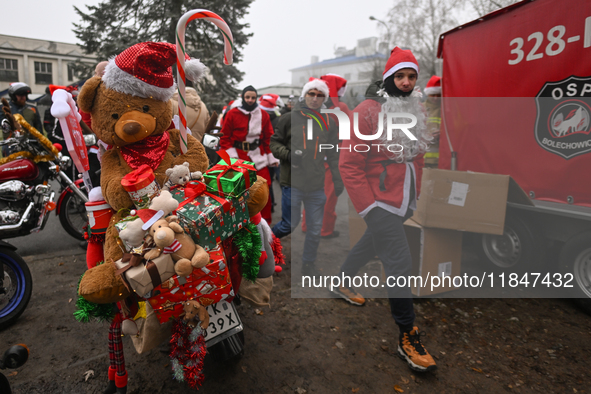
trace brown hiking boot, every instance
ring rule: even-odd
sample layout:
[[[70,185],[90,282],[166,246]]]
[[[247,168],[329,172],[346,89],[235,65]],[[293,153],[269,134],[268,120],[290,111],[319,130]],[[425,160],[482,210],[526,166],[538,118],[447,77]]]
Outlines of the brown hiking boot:
[[[405,332],[400,334],[398,353],[401,358],[405,360],[411,369],[418,372],[432,371],[437,369],[436,363],[427,351],[421,344],[420,337],[425,335],[425,332],[420,332],[416,326],[409,332]]]
[[[345,300],[350,303],[357,306],[362,306],[365,304],[365,300],[363,296],[357,293],[351,289],[346,287],[342,286],[338,288],[333,290],[333,293],[337,295]]]

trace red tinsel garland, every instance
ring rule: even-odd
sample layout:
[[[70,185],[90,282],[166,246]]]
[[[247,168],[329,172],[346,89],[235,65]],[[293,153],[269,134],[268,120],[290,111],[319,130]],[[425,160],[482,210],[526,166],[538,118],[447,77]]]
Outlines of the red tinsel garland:
[[[172,337],[170,341],[171,347],[170,357],[172,362],[173,375],[176,380],[187,382],[188,386],[193,389],[198,389],[202,384],[204,380],[204,376],[202,372],[204,358],[206,354],[206,345],[202,333],[199,333],[194,340],[189,339],[194,330],[200,330],[199,326],[192,328],[187,325],[187,322],[182,319],[177,319],[173,322],[172,331]],[[182,368],[182,376],[175,372],[179,372],[174,368]]]
[[[285,257],[282,251],[283,248],[279,239],[273,233],[272,237],[273,241],[271,245],[276,265],[285,265]]]

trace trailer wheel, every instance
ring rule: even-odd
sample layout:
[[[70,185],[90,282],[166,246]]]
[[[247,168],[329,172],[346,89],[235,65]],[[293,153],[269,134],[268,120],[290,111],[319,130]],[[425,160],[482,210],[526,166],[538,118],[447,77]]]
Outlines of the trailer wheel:
[[[574,280],[570,283],[573,285],[572,292],[573,297],[576,297],[576,301],[587,313],[591,314],[591,232],[585,232],[576,235],[567,241],[563,247],[560,256],[560,262],[565,274],[572,273]]]
[[[539,263],[542,255],[542,236],[536,231],[534,226],[530,226],[520,217],[514,214],[508,215],[505,222],[505,226],[503,235],[482,234],[479,250],[480,257],[491,264],[498,269],[510,271],[523,271],[535,263]]]

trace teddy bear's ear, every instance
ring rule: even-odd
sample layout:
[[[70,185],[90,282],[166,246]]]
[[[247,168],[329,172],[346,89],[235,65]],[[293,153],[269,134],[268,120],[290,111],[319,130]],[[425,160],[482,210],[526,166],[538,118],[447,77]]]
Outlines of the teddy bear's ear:
[[[189,168],[190,165],[189,162],[184,162],[183,165],[184,166],[188,168]]]
[[[91,113],[94,103],[97,92],[99,87],[101,83],[101,77],[96,76],[89,79],[85,82],[78,96],[77,101],[77,105],[82,111],[87,113]]]
[[[166,168],[165,174],[170,177],[173,173],[174,170],[172,168],[168,168],[167,170]]]

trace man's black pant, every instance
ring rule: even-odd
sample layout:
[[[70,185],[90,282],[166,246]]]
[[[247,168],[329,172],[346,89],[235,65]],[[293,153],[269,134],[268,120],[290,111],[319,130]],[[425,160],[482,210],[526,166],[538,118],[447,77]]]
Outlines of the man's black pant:
[[[376,255],[380,258],[387,276],[395,277],[403,276],[407,279],[411,275],[412,261],[409,247],[404,230],[403,223],[406,219],[376,206],[367,214],[364,219],[368,227],[363,236],[351,250],[341,268],[341,272],[345,275],[352,277]],[[388,287],[388,293],[392,316],[399,327],[405,331],[412,329],[415,317],[411,291],[409,286],[405,287]],[[410,216],[413,212],[409,210],[406,217]]]

